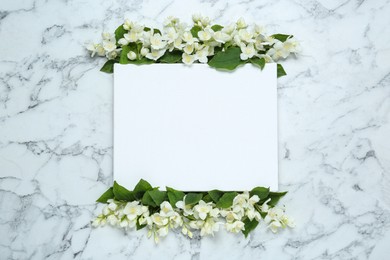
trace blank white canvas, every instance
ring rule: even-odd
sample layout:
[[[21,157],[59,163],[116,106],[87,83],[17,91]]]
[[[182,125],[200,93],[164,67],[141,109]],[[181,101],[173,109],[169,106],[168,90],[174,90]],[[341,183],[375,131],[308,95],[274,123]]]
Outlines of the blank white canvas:
[[[270,187],[273,191],[278,189],[277,130],[277,77],[275,64],[267,64],[263,71],[249,64],[239,68],[232,72],[218,71],[204,64],[197,64],[186,66],[182,64],[116,65],[114,69],[114,180],[131,190],[142,177],[154,186],[159,186],[164,189],[166,185],[185,191],[205,191],[214,189],[243,191],[258,186]]]

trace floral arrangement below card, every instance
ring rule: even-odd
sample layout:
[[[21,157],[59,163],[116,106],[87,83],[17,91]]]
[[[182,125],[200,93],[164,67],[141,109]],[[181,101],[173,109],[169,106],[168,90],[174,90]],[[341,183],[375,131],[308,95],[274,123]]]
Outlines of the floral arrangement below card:
[[[255,187],[251,191],[239,192],[226,192],[218,190],[213,190],[206,192],[186,192],[167,187],[165,191],[161,191],[156,187],[152,187],[146,180],[140,180],[133,190],[129,190],[115,182],[96,202],[105,204],[101,214],[91,222],[94,227],[103,226],[107,224],[125,229],[148,229],[148,237],[153,236],[156,243],[163,237],[167,235],[170,229],[180,229],[183,234],[192,238],[194,230],[200,231],[200,236],[213,235],[223,226],[228,231],[234,233],[242,232],[245,237],[261,223],[265,223],[270,230],[275,233],[281,228],[294,227],[294,222],[285,213],[284,207],[278,207],[277,203],[287,192],[273,192],[264,187]],[[233,70],[243,64],[250,63],[263,69],[266,63],[277,62],[299,52],[299,44],[292,35],[282,34],[274,34],[267,36],[264,32],[264,28],[258,25],[248,26],[243,19],[226,26],[211,23],[210,19],[206,17],[195,15],[191,26],[181,22],[178,18],[170,17],[166,20],[162,29],[146,27],[137,23],[127,20],[115,30],[115,34],[107,33],[102,34],[103,39],[102,43],[88,45],[87,48],[91,53],[92,58],[96,55],[108,58],[100,71],[112,73],[115,63],[139,65],[157,63],[182,63],[189,65],[196,63],[206,63],[214,68],[224,70]],[[277,68],[278,77],[286,75],[282,65],[278,63]]]
[[[168,17],[162,29],[152,28],[127,20],[115,30],[115,34],[107,33],[102,33],[103,43],[88,44],[87,48],[93,58],[96,54],[108,59],[100,71],[112,73],[115,63],[126,64],[181,63],[189,65],[195,63],[205,63],[217,69],[232,70],[245,63],[251,63],[263,70],[265,63],[278,62],[299,51],[299,44],[292,35],[278,34],[266,35],[263,27],[255,24],[248,26],[242,18],[234,23],[224,26],[217,24],[212,24],[210,18],[197,15],[193,15],[193,24],[189,26],[174,17]],[[281,64],[277,64],[277,77],[287,75]]]
[[[146,181],[141,179],[132,191],[128,190],[116,182],[96,201],[105,204],[101,214],[91,222],[94,227],[109,225],[125,229],[134,229],[138,230],[147,227],[149,237],[153,236],[157,244],[160,237],[166,236],[170,229],[179,229],[185,235],[192,238],[194,230],[200,230],[200,236],[212,235],[219,230],[222,225],[228,231],[234,233],[242,232],[247,237],[249,233],[257,227],[263,221],[271,231],[275,233],[281,228],[294,227],[294,222],[285,213],[284,208],[276,206],[279,201],[287,192],[272,192],[266,187],[255,187],[249,192],[225,192],[218,190],[213,190],[206,192],[183,192],[166,186],[166,191],[161,191],[157,187],[153,187]]]

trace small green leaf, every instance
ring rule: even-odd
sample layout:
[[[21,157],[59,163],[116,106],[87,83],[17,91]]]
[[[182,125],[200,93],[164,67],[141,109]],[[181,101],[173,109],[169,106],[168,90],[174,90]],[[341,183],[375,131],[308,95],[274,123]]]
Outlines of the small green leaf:
[[[237,194],[236,192],[229,192],[222,195],[222,196],[216,204],[216,207],[221,208],[230,208],[228,207],[232,206],[234,198],[238,195]]]
[[[130,46],[122,46],[122,49],[120,55],[119,63],[122,64],[127,64],[129,63],[129,59],[128,59],[127,55],[130,51],[131,50]]]
[[[220,25],[216,24],[212,26],[211,29],[215,32],[222,30],[224,27]]]
[[[267,198],[269,194],[269,188],[261,187],[257,187],[253,188],[250,192],[250,196],[256,195],[258,196],[260,200]]]
[[[244,223],[244,228],[245,228],[242,232],[244,235],[246,239],[248,235],[248,234],[252,231],[258,226],[259,222],[257,220],[253,219],[252,221],[247,218],[247,219],[243,221]]]
[[[152,199],[153,199],[154,203],[158,206],[163,202],[168,200],[167,193],[166,191],[161,191],[154,189],[156,190],[151,190],[147,191]]]
[[[178,51],[174,51],[170,52],[167,51],[159,60],[162,63],[178,63],[182,58],[182,52]]]
[[[208,192],[208,193],[214,202],[215,203],[217,203],[224,193],[225,192],[223,192],[219,190],[212,190]]]
[[[147,226],[147,224],[140,225],[138,219],[140,218],[138,218],[136,222],[136,230],[139,230]]]
[[[271,199],[269,203],[268,201],[268,205],[272,206],[276,206],[276,205],[282,197],[286,194],[288,193],[286,192],[269,192],[268,198],[269,197]]]
[[[172,206],[172,207],[176,207],[176,203],[179,201],[183,200],[183,198],[185,195],[185,193],[181,191],[179,191],[169,187],[166,187],[168,197],[169,201]]]
[[[278,78],[283,76],[287,75],[287,74],[284,69],[282,65],[281,64],[277,64],[277,76]]]
[[[156,207],[157,206],[153,199],[152,198],[149,193],[151,191],[146,191],[148,192],[145,192],[142,198],[141,203],[146,206]]]
[[[136,44],[137,48],[137,52],[135,53],[139,54],[141,50],[143,46],[144,45],[140,42]],[[137,56],[139,57],[140,55]]]
[[[159,29],[153,28],[153,34],[159,33],[158,34],[162,35],[160,30]],[[144,31],[147,32],[151,30],[151,28],[149,27],[144,27]]]
[[[120,25],[115,31],[115,38],[117,43],[119,40],[119,39],[123,38],[125,33],[127,32],[123,27],[123,25]]]
[[[100,71],[108,73],[113,73],[114,69],[114,64],[117,63],[115,60],[109,60],[106,62],[105,63],[100,70]]]
[[[213,67],[217,69],[223,69],[232,70],[239,66],[240,64],[244,64],[245,62],[240,59],[241,50],[237,47],[231,47],[224,51],[217,52],[214,56],[208,63],[211,67]]]
[[[270,36],[273,37],[273,38],[278,40],[282,42],[285,42],[288,38],[293,37],[293,35],[279,34],[275,34]]]
[[[214,47],[214,52],[215,54],[222,51],[223,49],[223,47],[221,46],[218,46]]]
[[[251,57],[250,62],[253,64],[259,67],[260,67],[260,68],[262,71],[265,65],[265,59],[263,58],[259,58],[255,57],[257,58],[252,58]]]
[[[209,194],[205,194],[207,195],[203,196],[202,200],[206,202],[206,203],[213,202],[213,201],[210,195]]]
[[[135,187],[133,191],[134,195],[136,199],[141,199],[146,191],[151,190],[154,188],[146,181],[142,179],[141,179]]]
[[[200,193],[188,193],[185,198],[185,205],[193,205],[199,202],[202,198],[202,194]]]
[[[113,192],[113,188],[111,187],[101,195],[96,201],[97,202],[103,203],[107,203],[108,198],[109,199],[113,199],[115,197]]]
[[[135,199],[133,192],[130,191],[125,188],[117,183],[118,182],[114,181],[113,190],[114,196],[115,194],[115,199],[123,201],[134,201]]]
[[[192,36],[197,38],[198,36],[198,32],[202,30],[202,28],[200,26],[196,25],[194,25],[191,29],[190,31],[192,35]]]

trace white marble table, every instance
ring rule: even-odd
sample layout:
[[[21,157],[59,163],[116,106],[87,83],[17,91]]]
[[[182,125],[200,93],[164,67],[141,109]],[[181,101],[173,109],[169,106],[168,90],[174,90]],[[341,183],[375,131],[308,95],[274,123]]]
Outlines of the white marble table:
[[[278,0],[265,4],[259,1],[129,1],[123,1],[113,4],[108,1],[24,1],[2,0],[0,7],[0,259],[276,259],[388,259],[390,250],[390,81],[390,3],[385,1],[296,1]],[[288,212],[296,218],[297,228],[275,235],[260,228],[248,238],[220,233],[214,239],[195,237],[192,241],[177,234],[171,234],[158,247],[142,233],[131,232],[127,234],[112,228],[91,229],[90,220],[99,207],[93,201],[112,183],[112,76],[98,71],[104,60],[91,60],[82,46],[87,40],[97,40],[102,30],[112,31],[126,17],[156,24],[170,14],[189,18],[193,12],[201,12],[225,23],[240,16],[269,25],[268,31],[293,33],[302,41],[303,51],[299,59],[287,61],[285,67],[289,75],[278,81],[280,120],[280,188],[291,192],[282,200],[288,207]]]

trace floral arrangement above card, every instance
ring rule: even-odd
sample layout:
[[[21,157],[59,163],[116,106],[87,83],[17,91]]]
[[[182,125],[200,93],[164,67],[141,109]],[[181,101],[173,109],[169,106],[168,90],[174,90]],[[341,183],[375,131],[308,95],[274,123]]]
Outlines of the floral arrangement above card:
[[[285,213],[285,209],[276,205],[287,192],[274,192],[265,187],[257,187],[245,192],[213,190],[205,192],[191,192],[181,191],[168,187],[163,191],[141,179],[133,190],[129,190],[116,182],[96,201],[105,205],[100,215],[91,222],[94,227],[108,225],[126,229],[137,229],[148,228],[148,237],[153,236],[156,243],[163,237],[167,235],[170,229],[180,229],[183,234],[191,238],[195,229],[199,230],[201,236],[212,235],[223,225],[227,231],[234,233],[242,232],[246,236],[262,222],[275,234],[280,228],[294,227],[294,222]],[[102,43],[87,45],[92,57],[97,55],[108,59],[100,70],[109,73],[114,72],[114,63],[139,65],[157,63],[182,63],[189,65],[196,63],[204,63],[216,69],[231,71],[244,64],[249,63],[263,69],[266,63],[276,63],[299,51],[299,44],[292,35],[282,34],[265,35],[263,26],[255,25],[248,26],[243,19],[226,26],[211,23],[210,18],[194,15],[193,24],[189,26],[177,18],[169,17],[164,24],[163,28],[152,28],[127,20],[115,30],[115,34],[107,33],[102,34],[103,39]],[[286,75],[284,68],[277,63],[277,77]]]
[[[92,57],[96,55],[109,59],[100,70],[104,72],[113,73],[114,63],[129,64],[174,63],[183,63],[189,65],[195,62],[204,63],[217,69],[232,70],[245,63],[251,63],[262,69],[266,63],[277,62],[297,53],[300,48],[299,44],[292,35],[280,34],[266,35],[263,27],[258,25],[248,26],[243,19],[224,27],[218,24],[212,24],[209,18],[195,15],[191,26],[181,22],[178,18],[169,17],[164,24],[163,30],[144,26],[138,23],[127,20],[115,30],[115,34],[107,33],[102,34],[103,42],[96,44],[90,44],[86,47],[91,53]],[[279,63],[277,73],[278,77],[286,75],[285,69]]]

